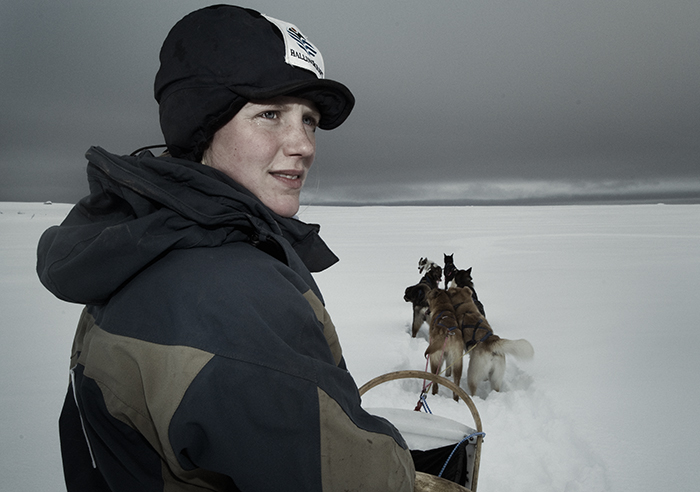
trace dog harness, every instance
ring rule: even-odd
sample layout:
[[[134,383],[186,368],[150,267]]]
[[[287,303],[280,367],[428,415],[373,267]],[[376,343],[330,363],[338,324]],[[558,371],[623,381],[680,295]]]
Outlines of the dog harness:
[[[465,329],[473,329],[472,334],[471,340],[466,342],[467,346],[471,345],[475,345],[488,339],[492,334],[493,336],[493,331],[490,327],[486,328],[480,328],[480,327],[484,320],[480,319],[476,324],[462,325],[461,327],[463,334]],[[486,330],[486,334],[481,338],[477,340],[476,336],[478,329]]]
[[[454,329],[455,331],[458,327],[455,319],[455,324],[451,327],[441,323],[440,320],[449,317],[449,313],[445,314],[445,311],[441,311],[438,315],[436,324],[441,327],[449,329],[448,330],[448,336],[453,335],[454,335]]]

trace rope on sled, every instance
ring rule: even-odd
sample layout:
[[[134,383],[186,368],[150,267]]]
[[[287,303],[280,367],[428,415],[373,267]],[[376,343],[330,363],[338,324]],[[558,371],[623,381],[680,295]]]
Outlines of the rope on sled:
[[[421,393],[419,400],[419,406],[421,406],[425,409],[426,413],[432,414],[432,412],[429,407],[427,403],[427,398],[425,393]],[[421,410],[420,409],[417,405],[417,410]]]
[[[485,432],[475,432],[465,437],[458,443],[455,446],[445,462],[441,470],[437,476],[441,478],[449,462],[461,444],[469,440],[474,437],[480,436],[485,437]]]

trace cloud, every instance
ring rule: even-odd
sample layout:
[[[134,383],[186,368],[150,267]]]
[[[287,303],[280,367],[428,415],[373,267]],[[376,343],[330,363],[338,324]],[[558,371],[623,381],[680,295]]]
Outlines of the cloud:
[[[321,205],[449,205],[593,203],[637,202],[700,203],[700,180],[605,180],[597,181],[537,180],[515,180],[394,184],[381,183],[357,187],[349,186],[309,187],[303,191],[302,200],[303,204]]]
[[[469,2],[445,0],[438,4],[416,0],[357,1],[311,0],[283,3],[276,0],[256,0],[253,8],[296,24],[323,52],[328,76],[349,85],[358,102],[346,124],[331,132],[320,132],[316,171],[324,187],[344,199],[401,200],[418,195],[431,183],[427,199],[438,194],[439,183],[453,179],[466,183],[453,193],[462,201],[474,197],[494,200],[552,195],[577,197],[586,190],[595,193],[616,185],[620,196],[665,192],[657,185],[633,186],[626,183],[677,183],[682,195],[687,181],[700,180],[700,2],[684,0],[553,2],[538,0]],[[164,10],[162,1],[140,0],[105,2],[38,0],[0,3],[0,89],[5,96],[0,102],[0,199],[43,200],[47,192],[54,200],[73,201],[84,191],[84,177],[51,193],[55,175],[71,176],[83,166],[83,153],[92,144],[120,154],[145,145],[161,143],[157,108],[152,92],[161,43],[173,23],[205,2],[172,0]],[[9,171],[19,164],[32,169],[31,173]],[[529,191],[539,181],[550,184]]]

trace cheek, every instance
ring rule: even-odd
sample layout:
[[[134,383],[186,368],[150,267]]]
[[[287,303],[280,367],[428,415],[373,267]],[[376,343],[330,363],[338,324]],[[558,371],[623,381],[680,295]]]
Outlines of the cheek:
[[[274,155],[273,146],[265,139],[258,135],[249,135],[244,133],[232,134],[223,133],[215,136],[211,146],[212,159],[208,164],[224,172],[233,179],[243,185],[249,185],[251,180],[263,171]]]
[[[263,131],[251,132],[242,134],[234,141],[228,147],[229,152],[231,152],[231,157],[239,163],[259,167],[271,161],[277,152],[278,144],[272,136]]]

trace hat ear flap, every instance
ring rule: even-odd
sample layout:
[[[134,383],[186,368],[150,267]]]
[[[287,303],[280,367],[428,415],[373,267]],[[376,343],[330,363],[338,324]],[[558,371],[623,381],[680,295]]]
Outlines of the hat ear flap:
[[[224,87],[218,86],[212,86],[173,91],[160,101],[159,111],[161,128],[165,138],[168,150],[173,157],[186,159],[196,162],[201,161],[203,153],[208,147],[214,134],[234,117],[237,112],[246,104],[247,100]]]

